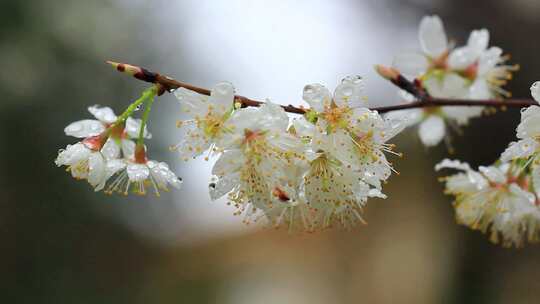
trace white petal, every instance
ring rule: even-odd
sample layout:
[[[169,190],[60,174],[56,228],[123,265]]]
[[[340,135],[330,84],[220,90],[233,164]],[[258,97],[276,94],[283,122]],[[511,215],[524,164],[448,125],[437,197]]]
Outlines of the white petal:
[[[491,166],[481,166],[480,165],[479,170],[489,181],[497,183],[505,183],[507,179],[505,173],[500,170],[499,168]]]
[[[105,158],[105,159],[109,160],[110,159],[115,159],[120,158],[120,147],[113,138],[109,138],[104,145],[101,150],[101,152]]]
[[[481,116],[483,111],[483,107],[477,106],[446,106],[442,107],[442,111],[448,119],[449,118],[455,120],[458,125],[464,125],[468,124],[469,120],[472,118]]]
[[[233,105],[235,90],[234,86],[228,82],[221,82],[214,86],[211,92],[211,96],[209,98],[209,102],[214,106],[214,110],[222,115],[233,107]]]
[[[468,41],[467,46],[473,49],[478,53],[479,53],[487,49],[489,42],[489,31],[486,29],[482,29],[478,30],[473,30],[470,35]]]
[[[98,135],[105,130],[105,126],[100,121],[96,120],[92,120],[86,119],[88,120],[82,120],[72,123],[65,128],[64,131],[66,135],[71,136],[78,138],[84,138]]]
[[[485,99],[489,99],[493,97],[492,91],[491,90],[486,79],[484,78],[477,78],[469,88],[469,92],[468,97],[470,99],[475,99],[480,100]]]
[[[433,58],[436,58],[443,54],[448,48],[448,43],[446,35],[443,24],[441,20],[438,16],[425,16],[421,21],[419,29],[419,38],[423,52]]]
[[[128,117],[126,121],[125,131],[129,137],[129,138],[134,139],[138,138],[142,121],[141,119],[134,119],[130,117]],[[148,132],[146,125],[144,131],[143,137],[149,139],[153,136]]]
[[[235,172],[239,170],[243,164],[244,158],[243,153],[239,150],[230,150],[224,152],[216,162],[213,167],[212,172],[213,175],[220,176],[226,175]]]
[[[99,191],[103,189],[106,184],[107,181],[115,174],[126,167],[126,164],[124,160],[120,159],[115,159],[111,160],[107,160],[106,163],[105,173],[104,176],[101,181],[100,184],[95,187],[95,191]]]
[[[150,171],[147,165],[145,164],[131,163],[127,165],[126,171],[130,182],[138,182],[146,180],[149,177]]]
[[[148,161],[147,165],[150,169],[151,174],[159,188],[163,189],[167,189],[167,185],[170,184],[175,188],[179,189],[182,183],[182,181],[171,171],[166,163],[162,162]]]
[[[214,201],[233,190],[234,187],[239,184],[239,174],[232,174],[225,177],[218,178],[217,182],[209,184],[209,193],[212,201]]]
[[[539,145],[537,141],[531,138],[527,138],[519,141],[510,143],[508,147],[501,155],[501,161],[506,162],[516,159],[521,158],[526,158],[532,155],[539,147]]]
[[[91,152],[85,145],[79,142],[73,145],[68,145],[65,150],[59,151],[59,155],[55,161],[56,165],[59,166],[65,165],[70,166],[75,164],[88,158]]]
[[[101,154],[102,153],[92,153],[88,160],[88,182],[94,187],[98,186],[102,181],[104,177],[105,173],[105,160]]]
[[[442,80],[437,77],[430,77],[423,81],[423,85],[427,90],[433,97],[446,98],[463,98],[467,96],[468,90],[468,84],[466,79],[460,76],[455,73],[447,73]]]
[[[442,161],[438,163],[435,167],[435,170],[438,171],[442,169],[455,169],[464,171],[468,171],[472,170],[469,164],[458,160],[443,159]]]
[[[303,137],[312,137],[315,132],[316,126],[308,121],[302,116],[303,117],[298,117],[292,120],[292,125],[298,136]]]
[[[394,120],[403,121],[406,127],[410,127],[415,125],[419,123],[421,120],[423,116],[423,111],[420,109],[408,109],[406,110],[392,111],[388,113],[385,115],[385,119],[390,121]]]
[[[135,148],[136,145],[134,141],[125,139],[124,138],[121,142],[121,148],[123,155],[124,158],[128,159],[132,159],[134,158]]]
[[[375,197],[385,199],[387,198],[387,195],[383,194],[379,189],[370,189],[368,193],[368,196],[371,197]]]
[[[201,117],[206,115],[208,111],[208,106],[209,104],[207,95],[206,97],[196,92],[183,88],[178,88],[174,93],[178,100],[181,106],[181,109],[184,113],[188,113],[191,117],[201,116]]]
[[[427,119],[422,122],[419,127],[419,135],[422,142],[425,146],[434,146],[441,142],[445,135],[445,124],[442,118],[434,115],[430,115]]]
[[[531,94],[534,99],[538,102],[540,103],[540,81],[534,82],[530,89],[531,90]]]
[[[409,123],[406,118],[404,119],[389,119],[387,116],[385,119],[385,123],[386,127],[384,128],[383,135],[383,142],[385,142],[391,139],[403,131],[406,127],[410,125],[410,121]]]
[[[318,112],[322,112],[325,106],[329,106],[332,102],[332,98],[330,93],[328,89],[324,86],[319,84],[311,84],[305,86],[303,90],[303,98],[310,106],[314,110]]]
[[[413,77],[417,77],[426,72],[427,68],[428,70],[429,63],[428,59],[422,54],[416,53],[403,53],[395,56],[393,60],[392,66],[405,75]]]
[[[492,69],[499,63],[503,60],[501,58],[503,50],[498,47],[491,47],[486,51],[482,52],[482,53],[479,60],[478,73],[480,75],[484,75]]]
[[[476,50],[466,46],[467,47],[462,47],[454,49],[450,54],[448,60],[448,65],[453,69],[457,70],[461,70],[465,69],[477,61],[480,55]]]
[[[97,105],[89,106],[88,110],[95,118],[102,122],[106,124],[110,124],[115,122],[117,118],[112,109],[108,107],[101,107]]]
[[[340,84],[336,88],[334,94],[334,102],[339,106],[350,106],[354,105],[359,106],[365,103],[365,97],[363,94],[364,84],[361,76],[349,76],[344,78]]]

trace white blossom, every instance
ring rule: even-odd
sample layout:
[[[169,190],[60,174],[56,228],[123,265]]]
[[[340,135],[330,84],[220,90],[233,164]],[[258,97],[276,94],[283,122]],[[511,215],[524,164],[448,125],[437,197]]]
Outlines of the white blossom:
[[[210,96],[206,96],[184,88],[176,89],[175,94],[181,106],[181,111],[190,117],[185,121],[179,121],[178,127],[186,127],[187,130],[182,141],[173,147],[173,149],[179,151],[182,159],[186,160],[197,157],[205,151],[209,149],[213,152],[217,152],[217,144],[227,130],[225,123],[230,116],[234,108],[234,88],[231,83],[223,82],[216,85],[211,92]]]
[[[404,74],[417,78],[423,87],[431,96],[439,98],[484,99],[494,98],[500,95],[508,96],[508,92],[502,89],[517,67],[504,64],[506,57],[502,56],[502,50],[497,47],[489,47],[489,32],[485,29],[475,30],[471,32],[466,46],[455,48],[449,43],[441,19],[437,16],[426,16],[421,21],[419,31],[419,38],[422,51],[414,53],[403,53],[395,56],[393,66]],[[468,123],[470,119],[481,115],[484,108],[472,106],[463,107],[455,106],[444,106],[393,112],[388,116],[393,118],[410,117],[409,126],[419,124],[419,135],[422,142],[425,146],[434,146],[440,143],[447,136],[449,128],[456,129]],[[411,102],[415,98],[407,97],[404,101]]]
[[[100,139],[94,139],[96,140],[79,142],[73,145],[68,145],[65,150],[60,150],[57,158],[55,162],[57,166],[66,166],[68,171],[70,171],[73,177],[77,179],[86,179],[94,188],[96,192],[103,189],[108,179],[117,172],[122,169],[122,161],[115,159],[109,159],[107,154],[99,147],[102,145],[94,143]]]
[[[248,108],[236,110],[227,122],[225,127],[229,130],[222,138],[223,152],[215,164],[212,171],[216,181],[210,185],[210,192],[212,199],[217,199],[228,193],[229,200],[237,209],[236,214],[244,214],[244,220],[247,224],[272,209],[278,198],[272,193],[277,189],[288,189],[295,183],[294,177],[287,174],[290,167],[296,165],[294,161],[300,161],[303,157],[300,153],[300,142],[287,132],[289,121],[288,117],[281,107],[271,103],[267,103],[258,108]]]
[[[510,143],[509,147],[502,153],[501,158],[502,161],[508,161],[520,158],[528,158],[534,155],[537,155],[540,148],[539,137],[540,139],[540,106],[533,105],[523,110],[521,114],[521,121],[516,130],[518,141]],[[535,82],[531,87],[531,94],[536,101],[540,103],[540,82]]]
[[[128,159],[122,159],[118,165],[118,169],[115,173],[117,175],[107,187],[106,193],[111,194],[117,192],[125,195],[129,194],[130,190],[139,195],[145,195],[147,192],[146,188],[150,186],[154,191],[156,196],[160,196],[160,190],[165,191],[169,191],[169,185],[179,190],[182,184],[182,179],[176,176],[176,174],[170,170],[169,166],[164,162],[160,162],[152,160],[137,161]]]
[[[74,122],[68,125],[64,130],[66,135],[78,138],[88,138],[100,135],[108,128],[113,128],[108,139],[102,148],[103,154],[107,159],[116,159],[121,157],[121,152],[125,155],[133,154],[135,143],[130,139],[137,139],[141,126],[141,120],[128,117],[123,125],[115,126],[114,125],[118,118],[114,113],[112,109],[108,107],[100,107],[96,105],[88,107],[88,111],[97,119],[87,119]],[[143,137],[149,140],[152,136],[145,126]]]
[[[444,160],[436,166],[436,170],[447,168],[464,171],[443,179],[446,183],[446,193],[455,196],[454,206],[458,223],[468,226],[473,229],[481,231],[485,233],[490,231],[490,239],[496,243],[500,242],[505,246],[522,246],[525,240],[532,242],[537,241],[540,228],[540,211],[536,195],[529,190],[527,177],[520,175],[520,169],[509,163],[504,163],[495,166],[479,167],[478,171],[472,170],[468,164],[456,161]]]
[[[312,84],[305,87],[303,97],[311,108],[304,117],[293,120],[292,127],[293,131],[305,144],[305,152],[308,163],[307,170],[303,176],[303,194],[312,216],[312,222],[315,228],[325,228],[337,225],[348,228],[352,227],[358,222],[364,222],[361,216],[362,208],[369,196],[385,197],[380,193],[381,183],[391,175],[392,168],[383,152],[392,152],[392,145],[385,143],[404,128],[403,121],[385,120],[376,112],[365,108],[364,103],[365,99],[362,93],[363,84],[360,77],[346,77],[336,89],[333,95],[321,84]]]

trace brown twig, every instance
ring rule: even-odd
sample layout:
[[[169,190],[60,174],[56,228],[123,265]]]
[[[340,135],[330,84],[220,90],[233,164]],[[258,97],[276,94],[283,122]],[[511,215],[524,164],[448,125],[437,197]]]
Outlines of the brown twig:
[[[373,107],[369,109],[384,113],[392,111],[418,108],[444,106],[483,106],[499,108],[522,108],[537,104],[534,100],[530,99],[481,100],[459,99],[434,98],[428,95],[421,87],[418,83],[409,81],[397,71],[393,69],[380,66],[376,66],[376,69],[379,74],[390,81],[399,88],[408,92],[415,97],[417,101],[410,103],[389,106]],[[162,89],[159,94],[160,95],[166,91],[170,92],[179,88],[184,88],[205,95],[210,95],[211,91],[207,89],[194,86],[137,66],[126,64],[108,61],[116,70],[126,73],[140,80],[161,85]],[[235,95],[235,102],[240,103],[242,107],[258,107],[265,102],[254,100],[243,96]],[[302,107],[296,107],[292,105],[280,105],[286,112],[298,114],[305,114],[307,110]]]

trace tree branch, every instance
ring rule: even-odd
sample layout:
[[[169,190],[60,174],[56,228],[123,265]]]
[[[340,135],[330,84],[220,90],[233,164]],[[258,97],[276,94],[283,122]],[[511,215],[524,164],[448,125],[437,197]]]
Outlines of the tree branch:
[[[369,109],[384,113],[392,111],[419,108],[443,106],[485,106],[499,108],[522,108],[537,104],[534,100],[530,99],[479,100],[459,99],[434,98],[425,92],[417,82],[411,82],[400,74],[397,70],[380,66],[376,66],[377,72],[383,77],[390,81],[399,88],[408,92],[415,97],[417,101],[410,103],[389,106],[373,107]],[[161,85],[160,96],[166,91],[171,92],[176,89],[183,88],[194,91],[201,94],[209,96],[211,91],[207,89],[191,85],[143,68],[128,64],[106,61],[119,71],[128,74],[142,81]],[[255,100],[239,95],[235,95],[235,102],[240,103],[242,107],[258,107],[265,102]],[[290,105],[280,105],[286,112],[298,114],[305,114],[307,110],[303,106],[297,107]]]

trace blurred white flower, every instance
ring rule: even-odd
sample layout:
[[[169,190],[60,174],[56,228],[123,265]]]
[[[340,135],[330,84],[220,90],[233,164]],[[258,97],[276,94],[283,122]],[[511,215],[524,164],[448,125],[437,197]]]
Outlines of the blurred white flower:
[[[502,55],[502,50],[497,47],[488,48],[489,42],[489,32],[485,29],[475,30],[471,32],[466,46],[460,47],[454,49],[448,42],[441,19],[437,16],[426,16],[421,21],[419,31],[419,38],[422,52],[397,54],[393,62],[393,67],[399,70],[405,75],[416,77],[429,94],[434,97],[441,98],[474,99],[487,99],[510,95],[502,88],[511,77],[512,72],[518,67],[504,64],[507,58]],[[427,146],[434,146],[440,143],[448,134],[448,126],[459,130],[459,126],[466,125],[471,118],[481,116],[483,108],[472,106],[463,107],[453,106],[451,107],[437,107],[393,112],[388,116],[394,118],[409,117],[409,126],[420,124],[419,133],[422,143]]]
[[[459,223],[468,226],[472,229],[479,230],[485,233],[490,229],[491,235],[490,240],[496,243],[501,242],[503,246],[522,246],[525,240],[532,242],[537,241],[540,228],[540,209],[537,203],[537,196],[529,191],[529,184],[528,177],[521,175],[521,168],[509,163],[503,163],[497,166],[479,167],[479,171],[472,170],[468,164],[445,159],[436,166],[436,170],[447,168],[460,170],[464,172],[443,178],[446,183],[446,193],[455,196],[454,206],[456,213],[456,218]]]
[[[232,113],[234,106],[233,102],[235,90],[231,83],[223,82],[216,85],[211,92],[211,96],[206,96],[184,88],[176,89],[175,94],[181,106],[182,111],[188,115],[191,119],[184,121],[179,121],[177,126],[188,128],[182,141],[173,147],[173,149],[179,151],[182,158],[187,161],[200,155],[209,148],[211,153],[218,150],[216,145],[226,130],[225,123]]]

